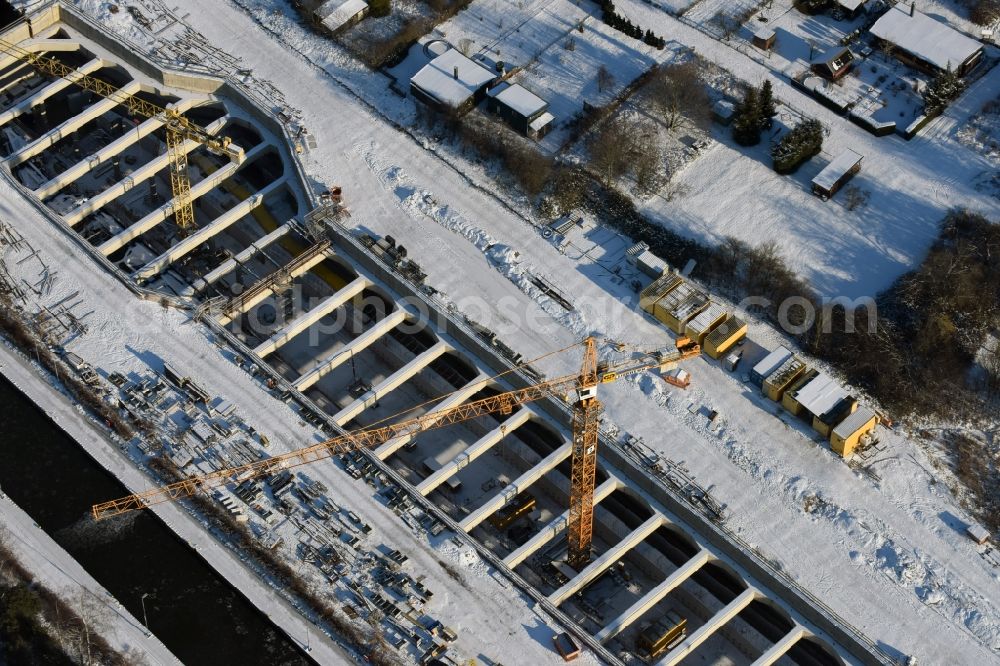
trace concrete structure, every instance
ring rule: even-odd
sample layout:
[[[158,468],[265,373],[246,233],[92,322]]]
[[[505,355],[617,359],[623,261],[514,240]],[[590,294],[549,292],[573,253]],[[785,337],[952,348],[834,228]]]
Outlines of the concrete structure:
[[[851,455],[863,437],[873,432],[878,423],[878,418],[874,411],[867,407],[861,406],[836,426],[831,433],[831,447],[833,451],[846,458]]]
[[[710,560],[710,554],[705,550],[699,550],[695,555],[660,583],[650,590],[631,606],[608,624],[596,635],[597,640],[604,643],[611,639],[655,606],[673,590],[691,577],[705,564]]]
[[[968,73],[981,61],[984,53],[982,44],[930,16],[915,10],[913,2],[896,4],[875,22],[870,29],[870,33],[881,42],[893,45],[893,55],[907,64],[931,73],[949,69],[961,75]]]
[[[262,358],[272,353],[297,335],[316,323],[323,317],[329,314],[363,292],[372,283],[364,277],[359,277],[306,312],[301,314],[281,329],[276,332],[267,340],[256,347],[254,352]]]
[[[730,621],[761,594],[754,588],[748,588],[725,606],[704,624],[686,638],[683,642],[668,653],[663,659],[658,662],[658,666],[672,666],[684,659],[715,632]]]
[[[410,316],[406,311],[398,309],[389,313],[370,328],[342,348],[337,350],[321,361],[311,370],[303,374],[296,380],[295,385],[299,391],[305,391],[327,374],[331,372],[352,357],[375,342],[393,328],[404,322]]]
[[[853,175],[860,171],[861,163],[863,156],[851,150],[846,149],[830,162],[812,181],[812,192],[825,198],[832,197]]]
[[[666,519],[661,515],[654,515],[642,523],[617,544],[588,565],[577,575],[549,596],[549,601],[557,606],[591,582],[651,534],[666,523]]]
[[[706,338],[703,348],[703,352],[713,359],[719,359],[745,337],[748,329],[746,322],[734,316],[728,316],[713,329]]]
[[[431,60],[411,78],[410,92],[418,99],[426,104],[441,109],[467,110],[482,99],[488,86],[497,78],[494,72],[466,57],[454,48]]]

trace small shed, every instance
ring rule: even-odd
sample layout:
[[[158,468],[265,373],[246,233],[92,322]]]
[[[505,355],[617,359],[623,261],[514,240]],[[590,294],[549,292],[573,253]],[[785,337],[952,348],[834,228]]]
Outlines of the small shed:
[[[752,40],[753,45],[764,50],[770,50],[776,42],[776,32],[771,28],[767,26],[762,26],[754,34]]]
[[[369,7],[365,0],[328,0],[320,5],[314,12],[315,18],[323,28],[332,33],[336,33],[361,20],[369,12]]]
[[[511,127],[525,135],[534,138],[540,138],[551,128],[553,116],[547,112],[548,108],[547,102],[517,83],[502,82],[487,91],[487,106],[489,110],[504,119]],[[531,127],[535,121],[541,119],[543,115],[548,117],[546,122],[537,127]]]
[[[714,119],[722,125],[727,126],[731,124],[735,116],[736,110],[736,106],[731,100],[725,99],[721,99],[713,105],[712,110]]]
[[[812,181],[812,192],[826,198],[832,197],[852,176],[860,171],[863,156],[847,148],[842,152],[827,165]]]
[[[847,74],[853,65],[854,59],[854,55],[848,47],[837,47],[826,52],[821,57],[811,62],[811,69],[828,80],[836,80]]]
[[[718,359],[745,337],[748,327],[746,322],[734,316],[729,316],[713,329],[706,338],[703,352],[714,359]]]
[[[667,263],[662,259],[648,250],[646,251],[635,257],[635,265],[641,272],[650,277],[657,278],[669,269]]]
[[[762,387],[765,379],[779,367],[786,360],[792,356],[792,352],[781,346],[771,352],[755,365],[751,371],[750,376],[751,381],[756,385]]]
[[[863,436],[873,431],[878,423],[878,418],[874,411],[867,407],[861,406],[837,425],[831,433],[831,447],[833,451],[846,458],[851,455]]]
[[[973,523],[966,528],[966,532],[969,537],[978,544],[982,545],[988,542],[990,538],[990,533],[985,528],[980,525]]]
[[[836,0],[835,5],[845,14],[847,18],[854,19],[863,11],[868,0]]]
[[[793,355],[788,358],[766,378],[763,384],[763,391],[770,399],[776,402],[781,402],[785,392],[792,383],[807,370],[806,364],[797,357]]]
[[[467,110],[482,99],[488,86],[496,79],[496,73],[463,55],[453,48],[432,59],[411,78],[410,90],[414,97],[435,108],[449,108],[457,110]]]
[[[709,333],[718,325],[725,320],[728,314],[724,306],[718,303],[710,302],[709,306],[686,324],[684,334],[702,346]]]

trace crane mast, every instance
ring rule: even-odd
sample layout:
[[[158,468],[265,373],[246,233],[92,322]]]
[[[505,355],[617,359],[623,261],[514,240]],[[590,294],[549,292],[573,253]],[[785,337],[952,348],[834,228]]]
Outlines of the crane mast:
[[[66,80],[85,90],[124,106],[131,115],[148,119],[160,118],[164,121],[169,165],[169,173],[173,197],[173,211],[176,224],[182,236],[193,232],[195,223],[187,155],[184,146],[185,141],[192,140],[205,146],[214,152],[226,155],[234,161],[242,160],[242,151],[231,144],[229,137],[217,137],[186,118],[174,109],[163,107],[126,92],[115,86],[95,77],[81,74],[71,67],[53,58],[40,55],[0,38],[0,50],[25,63],[41,73]]]
[[[145,508],[159,503],[181,499],[236,481],[268,475],[288,468],[307,464],[362,449],[372,449],[399,437],[409,436],[491,414],[511,414],[515,408],[547,397],[568,395],[573,408],[573,419],[567,563],[578,570],[590,562],[594,508],[593,504],[599,435],[599,419],[603,407],[597,397],[597,386],[651,369],[668,370],[684,359],[701,353],[698,345],[679,342],[677,351],[665,355],[651,354],[639,362],[630,361],[611,365],[598,364],[595,338],[589,337],[584,342],[584,357],[580,372],[469,402],[447,409],[383,426],[347,432],[317,444],[238,466],[189,477],[167,485],[92,506],[93,517],[98,520]]]

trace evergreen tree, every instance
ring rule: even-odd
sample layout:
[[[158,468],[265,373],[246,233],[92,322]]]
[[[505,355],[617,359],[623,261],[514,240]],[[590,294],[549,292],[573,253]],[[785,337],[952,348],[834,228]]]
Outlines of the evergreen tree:
[[[959,96],[966,86],[965,81],[949,67],[938,73],[935,77],[926,87],[923,93],[923,97],[925,105],[925,112],[929,115],[936,115],[942,112],[950,102]]]
[[[823,140],[823,126],[817,119],[806,119],[790,131],[772,148],[771,153],[774,168],[778,173],[785,174],[794,172],[801,164],[820,152]]]
[[[761,111],[757,88],[749,87],[744,98],[737,108],[734,116],[732,134],[735,141],[742,146],[752,146],[759,143],[761,131],[760,121]]]
[[[770,80],[766,79],[762,85],[759,94],[759,121],[762,128],[770,128],[773,122],[772,119],[777,113],[776,105],[773,99],[773,90]]]

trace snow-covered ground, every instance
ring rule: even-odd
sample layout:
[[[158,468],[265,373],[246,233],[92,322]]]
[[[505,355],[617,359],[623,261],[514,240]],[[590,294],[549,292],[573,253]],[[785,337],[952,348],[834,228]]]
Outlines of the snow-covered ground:
[[[801,425],[775,414],[775,407],[709,360],[689,362],[695,386],[684,394],[646,376],[605,392],[609,419],[675,460],[682,460],[732,511],[728,526],[772,556],[789,573],[845,617],[887,647],[932,663],[989,663],[999,661],[1000,615],[995,602],[1000,573],[956,528],[969,519],[946,489],[947,482],[918,443],[903,432],[883,433],[884,454],[868,464],[880,479],[852,471]],[[394,119],[407,117],[407,102],[377,92],[386,82],[377,75],[363,74],[317,37],[281,22],[283,43],[272,38],[236,5],[182,0],[192,25],[282,89],[291,105],[298,107],[319,145],[304,157],[310,175],[343,185],[357,226],[395,235],[428,273],[428,282],[463,310],[479,309],[480,318],[494,322],[506,342],[529,358],[569,345],[586,332],[652,348],[669,342],[665,330],[635,311],[634,295],[612,275],[612,261],[596,261],[582,238],[559,250],[507,207],[388,124],[327,77],[328,72],[386,106],[378,109]],[[926,248],[945,209],[960,202],[993,212],[997,202],[969,187],[970,178],[984,168],[984,161],[954,141],[951,130],[922,142],[875,138],[832,114],[778,80],[776,94],[831,126],[826,158],[847,146],[866,154],[865,169],[855,182],[873,190],[868,212],[860,221],[845,217],[833,201],[823,204],[801,186],[806,173],[779,179],[758,156],[722,143],[682,173],[692,192],[677,205],[654,204],[662,219],[682,232],[711,238],[730,233],[754,242],[776,239],[807,276],[828,293],[869,294],[910,266]],[[218,369],[219,391],[263,414],[275,408],[244,375],[217,363],[218,353],[175,321],[161,335],[177,335],[193,348],[163,353]],[[768,75],[767,69],[678,22],[664,32],[753,83]],[[570,296],[577,308],[569,313],[530,286],[529,274],[541,274]],[[714,429],[687,408],[689,402],[721,412],[724,426]],[[108,349],[123,349],[131,334],[118,329],[113,344],[84,351],[103,361]],[[755,324],[750,336],[772,347],[781,340],[779,334]],[[577,359],[565,359],[544,369],[571,371]],[[273,430],[301,436],[294,425],[270,424]],[[959,126],[967,116],[959,104],[952,119]],[[997,76],[981,83],[996,96]],[[643,4],[622,2],[628,12],[642,10]],[[310,67],[288,44],[320,65]],[[122,356],[112,363],[139,363]]]
[[[32,574],[33,579],[79,610],[81,598],[93,624],[101,627],[100,633],[110,646],[120,653],[141,656],[145,663],[160,665],[181,664],[155,636],[148,636],[145,627],[114,599],[112,595],[87,573],[76,560],[51,539],[29,516],[8,497],[0,493],[0,535],[5,543]],[[0,372],[38,404],[45,404],[44,388],[38,386],[37,380],[27,362],[0,344]]]
[[[996,662],[1000,615],[989,596],[998,584],[997,571],[942,516],[964,516],[920,447],[901,432],[881,435],[887,451],[873,467],[882,481],[857,474],[815,442],[807,429],[771,414],[774,408],[715,365],[701,360],[690,364],[696,387],[685,394],[671,393],[651,377],[606,391],[609,418],[673,458],[684,461],[734,512],[729,525],[775,558],[789,572],[863,630],[890,647],[936,662]],[[668,339],[663,329],[636,313],[629,288],[615,283],[609,269],[570,249],[564,254],[493,198],[470,186],[460,174],[440,166],[437,158],[352,103],[318,71],[305,66],[279,43],[240,40],[257,29],[253,21],[231,6],[222,5],[189,19],[215,42],[227,44],[264,78],[285,81],[289,102],[301,109],[320,145],[305,158],[310,171],[341,182],[349,198],[355,225],[397,237],[429,273],[428,281],[464,309],[475,308],[499,328],[506,342],[530,358],[569,344],[585,331],[647,346],[661,346]],[[887,281],[925,247],[945,206],[928,202],[867,228],[884,236],[858,264],[875,263],[868,277]],[[774,206],[748,221],[743,197],[763,202],[744,176],[753,159],[741,156],[746,191],[720,179],[717,190],[701,195],[702,209],[743,226],[746,238],[788,233],[765,223]],[[891,139],[872,153],[879,173],[917,194],[929,166],[907,154],[907,144]],[[541,273],[573,298],[577,310],[567,312],[526,285],[525,274]],[[807,238],[838,217],[812,196],[789,185],[792,204],[812,203],[824,216],[797,231]],[[715,407],[724,415],[726,426],[714,433],[685,407],[689,401]],[[725,49],[719,59],[754,81],[765,75],[756,65]],[[873,144],[877,139],[837,119],[835,139]],[[903,217],[909,211],[923,221],[926,236],[898,255],[899,235],[914,236],[914,220]],[[921,149],[940,165],[955,146],[933,143]],[[314,55],[322,50],[308,36],[292,32],[284,37]],[[690,40],[709,58],[718,53],[694,30]],[[781,338],[777,334],[755,326],[753,338],[773,345]],[[821,497],[823,510],[807,513],[802,503],[809,494]],[[820,115],[817,108],[780,85],[778,91]],[[959,196],[968,188],[960,181],[946,196]],[[837,250],[826,240],[809,252]],[[335,119],[326,120],[331,103],[341,105]],[[894,256],[892,271],[887,271],[881,254]],[[736,161],[717,155],[705,165]],[[561,368],[571,370],[576,360],[567,358]],[[818,275],[827,267],[820,260],[814,268]],[[505,253],[483,251],[507,245]],[[858,229],[852,243],[866,236]],[[788,218],[796,216],[786,200]],[[722,144],[714,150],[737,151]]]
[[[193,323],[183,314],[137,297],[81,253],[79,248],[28,204],[6,181],[0,181],[0,216],[17,221],[16,228],[48,266],[59,266],[57,277],[41,301],[51,305],[79,290],[74,311],[85,316],[88,332],[70,341],[67,346],[105,376],[113,372],[133,377],[148,376],[166,363],[198,377],[198,381],[209,393],[223,397],[236,405],[235,414],[271,440],[273,454],[325,439],[317,429],[305,423],[292,408],[272,396],[260,382],[232,363],[232,355],[221,350],[206,327]],[[367,541],[403,551],[410,559],[408,566],[436,596],[424,611],[459,633],[454,651],[469,658],[484,654],[494,660],[509,659],[515,663],[543,663],[553,658],[551,639],[559,626],[466,548],[457,547],[444,535],[430,542],[424,529],[409,527],[379,501],[370,487],[351,478],[330,462],[311,466],[307,474],[327,486],[331,500],[361,515],[374,529]],[[152,508],[160,518],[299,645],[310,647],[310,655],[320,663],[342,663],[347,656],[341,647],[324,635],[285,598],[273,581],[250,572],[238,550],[223,547],[180,506],[167,503]],[[30,387],[30,395],[102,464],[133,491],[148,489],[154,481],[132,464],[61,395],[39,384],[39,378],[23,371],[17,384]],[[43,269],[37,258],[18,263],[28,252],[8,256],[8,269],[19,278],[36,284]],[[313,565],[292,561],[305,577],[316,579],[318,590],[334,599],[339,596],[333,587],[326,584]],[[290,551],[294,552],[296,531],[288,522]]]

